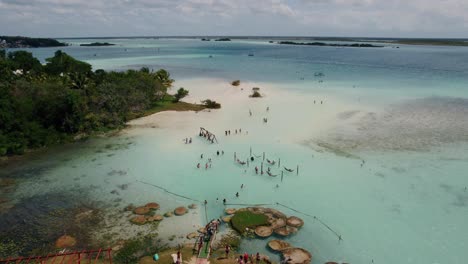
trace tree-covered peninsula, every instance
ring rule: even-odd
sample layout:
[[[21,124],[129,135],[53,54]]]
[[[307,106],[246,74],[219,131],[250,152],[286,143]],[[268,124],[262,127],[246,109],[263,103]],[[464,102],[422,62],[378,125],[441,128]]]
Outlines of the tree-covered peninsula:
[[[25,150],[42,147],[67,141],[97,132],[102,132],[123,127],[129,119],[164,110],[202,110],[205,106],[178,101],[189,93],[184,90],[180,90],[175,97],[167,93],[173,82],[168,72],[164,70],[154,72],[145,67],[139,70],[129,70],[121,72],[109,72],[102,70],[93,71],[90,64],[75,59],[62,51],[57,51],[53,57],[47,59],[44,65],[30,53],[25,51],[17,51],[6,54],[4,50],[0,50],[0,156],[22,154]]]
[[[18,36],[0,36],[0,48],[27,48],[50,47],[56,47],[67,46],[67,44],[65,43],[60,42],[54,39],[46,38],[33,38]]]

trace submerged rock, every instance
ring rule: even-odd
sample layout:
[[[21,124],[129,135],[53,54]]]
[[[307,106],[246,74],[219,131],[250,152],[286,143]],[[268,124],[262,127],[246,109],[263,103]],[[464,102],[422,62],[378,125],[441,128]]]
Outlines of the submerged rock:
[[[187,240],[188,239],[193,239],[198,237],[198,233],[197,232],[193,232],[186,235]]]
[[[150,203],[148,203],[144,206],[150,209],[152,209],[156,210],[160,208],[160,205],[158,203],[152,202]]]
[[[197,205],[195,204],[191,204],[187,207],[190,209],[197,209]]]
[[[174,210],[174,214],[177,216],[180,216],[186,214],[188,211],[188,209],[184,207],[179,207]]]
[[[148,217],[146,219],[148,222],[161,221],[163,220],[163,216],[161,215],[156,215]]]
[[[130,204],[124,208],[124,211],[133,211],[136,207],[132,204]]]
[[[283,258],[286,260],[288,264],[307,264],[311,262],[312,258],[312,257],[311,253],[304,249],[300,248],[289,248],[282,251]]]
[[[277,218],[279,219],[274,219],[270,221],[269,222],[272,228],[272,229],[276,229],[286,226],[286,219],[282,218]]]
[[[268,246],[271,247],[269,248],[275,251],[282,251],[286,249],[291,247],[291,246],[288,242],[281,240],[275,239],[268,242]]]
[[[264,237],[263,238],[271,236],[273,232],[273,229],[271,227],[267,226],[259,226],[255,228],[255,234],[260,237]]]
[[[138,207],[133,210],[133,213],[139,215],[145,215],[149,213],[150,212],[150,208],[143,206],[139,207]]]
[[[145,224],[147,221],[146,217],[142,215],[137,215],[139,216],[136,216],[130,219],[130,222],[134,224],[141,225]]]
[[[304,221],[298,217],[294,216],[290,216],[292,217],[287,218],[287,225],[289,226],[298,228],[303,226],[304,225]]]
[[[166,212],[164,215],[164,217],[172,217],[173,215],[173,213],[171,212]]]
[[[58,248],[69,248],[75,246],[77,242],[75,238],[67,235],[64,235],[62,236],[56,240],[55,247]]]
[[[236,213],[236,209],[234,208],[227,208],[226,210],[225,208],[225,213],[229,215],[232,215]]]
[[[228,223],[231,221],[232,217],[233,216],[226,216],[222,218],[223,222]]]
[[[287,236],[298,231],[297,228],[288,226],[286,226],[274,230],[275,234],[282,236]]]

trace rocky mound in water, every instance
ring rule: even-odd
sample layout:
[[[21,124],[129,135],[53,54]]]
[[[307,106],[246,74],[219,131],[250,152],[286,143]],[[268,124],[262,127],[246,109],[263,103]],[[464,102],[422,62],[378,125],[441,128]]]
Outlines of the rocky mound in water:
[[[148,222],[161,221],[163,220],[163,216],[161,215],[153,215],[155,216],[146,217],[146,219]]]
[[[291,247],[291,245],[289,243],[282,240],[275,239],[268,242],[268,247],[274,251],[282,251],[286,249]]]
[[[263,238],[271,236],[273,232],[273,229],[271,227],[267,226],[259,226],[255,228],[255,234],[260,237],[264,237]]]
[[[286,226],[274,230],[275,234],[282,236],[288,236],[297,232],[298,230],[297,228],[288,226]]]
[[[292,217],[288,217],[286,222],[288,226],[294,227],[298,228],[303,226],[304,225],[304,221],[298,217],[294,216],[290,216]]]
[[[133,210],[133,213],[139,215],[145,215],[149,213],[150,212],[150,208],[149,208],[145,206],[140,206],[142,207],[138,207]]]
[[[188,211],[188,209],[184,207],[179,207],[174,210],[174,214],[177,216],[180,216],[186,214]]]
[[[289,248],[282,251],[283,258],[286,260],[288,264],[307,264],[311,262],[312,258],[312,257],[311,253],[304,249],[300,248]]]
[[[249,208],[233,209],[225,209],[226,214],[234,213],[233,217],[230,220],[233,228],[242,234],[251,230],[255,230],[254,233],[260,237],[267,237],[271,235],[270,230],[281,236],[287,236],[295,233],[299,230],[297,228],[304,226],[304,221],[298,217],[294,216],[289,217],[283,213],[273,208],[257,207],[247,207]]]
[[[68,248],[73,247],[75,246],[77,242],[75,238],[71,236],[65,235],[62,236],[56,240],[55,247],[58,248]]]
[[[132,217],[130,220],[131,223],[138,225],[143,225],[147,222],[147,218],[143,215],[137,215],[139,216]]]
[[[225,208],[225,213],[229,215],[231,215],[235,214],[236,210],[235,208],[227,208],[226,210]]]
[[[144,206],[150,209],[156,210],[160,208],[160,205],[158,203],[153,202],[149,203],[148,203]]]

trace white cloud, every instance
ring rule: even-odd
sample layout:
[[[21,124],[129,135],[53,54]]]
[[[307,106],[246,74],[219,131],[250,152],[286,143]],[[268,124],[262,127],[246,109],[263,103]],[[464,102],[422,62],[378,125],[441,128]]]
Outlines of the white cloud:
[[[275,35],[344,35],[375,36],[468,37],[468,0],[288,0],[93,0],[0,0],[0,25],[2,25],[2,34],[15,34],[50,36],[152,35],[190,35],[205,34],[228,35],[232,34],[249,35],[259,35],[267,33]],[[4,27],[11,24],[15,26]]]

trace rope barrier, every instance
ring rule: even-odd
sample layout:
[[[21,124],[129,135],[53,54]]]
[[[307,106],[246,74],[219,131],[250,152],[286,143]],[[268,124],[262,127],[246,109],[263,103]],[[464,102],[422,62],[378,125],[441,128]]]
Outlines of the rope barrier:
[[[144,181],[136,180],[138,182],[155,187],[175,196],[177,196],[186,199],[191,200],[196,202],[200,202],[199,200],[195,199],[182,195],[172,192],[168,190],[167,189],[160,186],[145,182]]]
[[[273,204],[269,203],[257,204],[235,203],[227,203],[224,205],[237,206],[271,206],[276,205],[281,206],[288,209],[301,214],[312,218],[316,220],[334,234],[340,239],[338,240],[343,240],[341,235],[334,230],[328,225],[326,223],[316,216],[308,214],[304,212],[298,210],[286,205],[277,202]],[[137,182],[138,182],[155,187],[175,196],[177,196],[186,199],[198,202],[200,202],[199,200],[195,199],[182,195],[172,192],[160,186],[149,183],[143,181],[137,180]],[[206,205],[205,206],[205,216],[207,223],[208,221],[208,215]]]
[[[224,205],[229,205],[244,206],[271,206],[276,204],[239,204],[231,203],[227,203]]]
[[[206,204],[204,205],[205,213],[206,223],[208,223],[208,219],[207,208]]]
[[[339,240],[343,240],[341,235],[339,234],[328,225],[316,216],[313,216],[309,214],[305,213],[290,207],[280,203],[275,203],[278,205],[284,207],[293,211],[309,217],[311,217],[315,220],[316,220],[321,224],[326,227],[326,228],[337,236]]]

